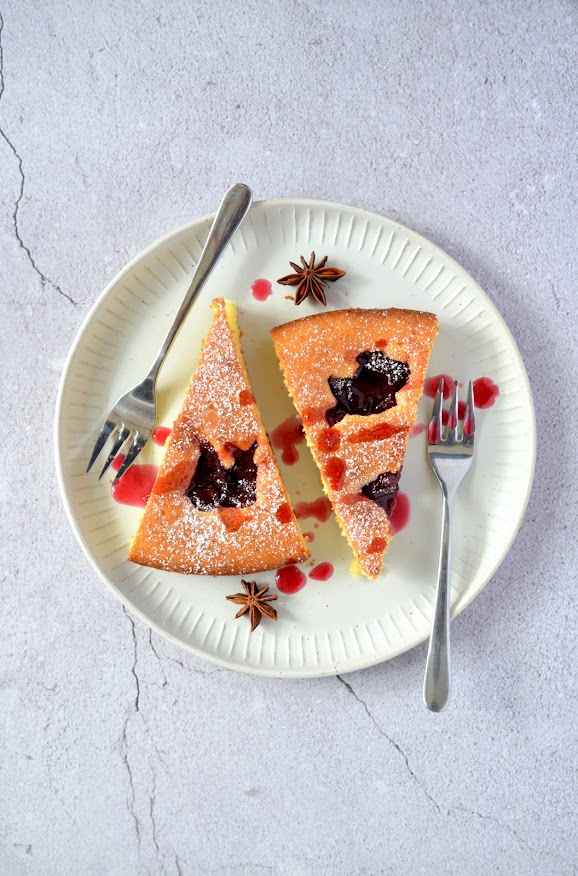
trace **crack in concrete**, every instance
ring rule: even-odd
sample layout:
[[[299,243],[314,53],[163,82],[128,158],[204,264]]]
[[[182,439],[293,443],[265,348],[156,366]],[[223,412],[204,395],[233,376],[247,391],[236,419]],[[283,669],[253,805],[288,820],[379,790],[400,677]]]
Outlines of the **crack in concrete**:
[[[37,265],[30,249],[24,242],[21,235],[18,217],[21,203],[24,195],[25,177],[22,159],[14,145],[0,125],[0,134],[17,161],[20,180],[19,190],[12,214],[12,221],[14,233],[20,247],[26,255],[31,267],[40,278],[43,290],[48,285],[75,306],[79,303],[53,281],[44,274]],[[0,13],[0,101],[3,95],[5,85],[4,78],[2,36],[4,21]]]
[[[131,671],[135,681],[136,693],[134,703],[134,711],[139,714],[140,710],[140,683],[136,669],[138,657],[136,632],[134,620],[123,604],[123,610],[129,621],[131,626],[131,632],[133,641],[134,659],[131,667]]]
[[[549,282],[553,296],[556,302],[557,308],[557,310],[559,310],[561,306],[561,301],[557,293],[554,285],[552,281],[549,281]]]
[[[553,856],[565,864],[568,863],[558,856],[549,852],[545,852],[532,846],[512,827],[508,824],[491,815],[485,815],[479,812],[460,806],[455,806],[450,808],[447,813],[459,811],[476,817],[482,820],[490,821],[500,828],[507,831],[515,837],[521,845],[534,854],[545,855],[547,854],[549,858]]]
[[[134,822],[138,851],[140,857],[141,843],[141,834],[140,823],[136,808],[136,795],[134,779],[128,756],[128,741],[127,737],[128,725],[133,714],[140,714],[140,684],[136,670],[138,656],[136,631],[134,621],[124,606],[122,607],[131,625],[134,653],[134,657],[131,669],[135,684],[136,692],[133,703],[134,707],[133,712],[128,715],[124,723],[122,739],[123,746],[122,759],[128,775],[131,794],[131,798],[128,802],[128,808]]]
[[[133,774],[128,758],[128,748],[127,731],[130,715],[126,720],[123,729],[122,741],[123,745],[122,759],[128,775],[131,794],[131,798],[128,802],[128,809],[133,819],[137,841],[138,850],[140,856],[141,842],[141,835],[139,819],[135,807],[136,799],[136,795]]]
[[[448,816],[454,813],[459,812],[485,820],[493,822],[499,828],[508,831],[525,848],[532,853],[541,855],[550,854],[533,847],[512,827],[508,824],[491,815],[486,815],[462,806],[442,807],[427,790],[410,765],[408,757],[400,746],[383,730],[370,711],[366,703],[359,697],[350,684],[337,674],[338,679],[363,708],[379,733],[389,741],[402,756],[411,777],[419,786],[427,798],[435,807],[438,813]],[[556,856],[562,863],[568,863],[558,856]]]
[[[131,673],[134,679],[135,693],[132,712],[127,716],[123,730],[123,762],[128,773],[131,792],[131,798],[128,803],[128,808],[133,818],[137,840],[139,855],[140,856],[142,839],[141,822],[136,810],[136,795],[133,775],[128,758],[128,748],[127,733],[128,725],[134,715],[138,715],[149,741],[152,745],[161,764],[170,776],[170,771],[151,734],[148,724],[140,707],[141,686],[137,670],[138,658],[138,640],[135,622],[132,616],[123,604],[123,610],[130,624],[133,644],[133,661],[131,667]],[[159,856],[160,852],[158,843],[155,813],[156,791],[156,773],[153,769],[151,791],[149,795],[149,814],[152,830],[152,841]],[[160,658],[151,640],[151,632],[149,629],[149,641],[152,650],[160,664]],[[159,859],[162,874],[166,872],[164,861]]]
[[[13,845],[14,848],[20,848],[24,849],[24,850],[27,855],[31,855],[32,853],[32,844],[14,842]]]
[[[165,687],[168,682],[163,666],[163,661],[167,660],[177,665],[185,671],[206,676],[225,671],[223,668],[217,666],[211,669],[204,670],[187,665],[182,661],[167,654],[160,656],[154,644],[153,645],[152,634],[152,629],[149,629],[149,645],[160,665],[164,680],[162,686]]]
[[[152,838],[154,846],[156,850],[159,865],[161,869],[160,872],[164,874],[166,872],[163,861],[161,857],[159,844],[158,844],[156,823],[155,814],[156,786],[156,774],[153,769],[152,776],[152,785],[151,792],[149,796],[149,816],[151,821],[152,831]]]
[[[265,865],[254,863],[245,862],[234,865],[224,865],[216,867],[204,867],[200,868],[200,873],[219,873],[224,871],[230,873],[240,870],[253,870],[257,869],[272,873],[274,872],[274,868],[269,865]]]
[[[412,778],[420,788],[426,797],[434,806],[437,812],[441,814],[442,809],[438,802],[434,799],[427,789],[416,775],[409,762],[409,758],[398,743],[389,736],[378,723],[370,711],[366,703],[358,696],[349,683],[344,680],[340,675],[336,675],[337,679],[344,685],[349,692],[363,707],[366,713],[379,733],[389,741],[389,742],[403,758],[408,772]]]
[[[160,670],[162,674],[163,680],[161,687],[163,688],[167,686],[168,682],[160,656],[157,651],[152,639],[152,628],[149,628],[149,634],[148,639],[151,650],[156,658],[159,665]]]

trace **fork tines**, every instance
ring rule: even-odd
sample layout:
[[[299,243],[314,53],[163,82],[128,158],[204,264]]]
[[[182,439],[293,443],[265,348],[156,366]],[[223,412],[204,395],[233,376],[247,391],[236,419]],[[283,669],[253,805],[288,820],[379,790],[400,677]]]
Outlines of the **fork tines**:
[[[129,429],[124,424],[108,418],[105,422],[95,443],[86,471],[88,473],[109,439],[113,440],[113,446],[107,458],[99,477],[101,479],[116,458],[125,443],[131,439],[126,454],[114,479],[113,484],[117,483],[132,464],[144,447],[146,440],[136,429]]]
[[[442,405],[444,398],[444,378],[441,377],[433,405],[432,414],[428,429],[428,439],[430,444],[437,444],[447,441],[454,443],[460,441],[467,445],[473,442],[475,430],[475,419],[472,380],[469,381],[462,433],[460,437],[459,428],[458,382],[454,381],[453,391],[448,414],[447,427],[444,437]]]

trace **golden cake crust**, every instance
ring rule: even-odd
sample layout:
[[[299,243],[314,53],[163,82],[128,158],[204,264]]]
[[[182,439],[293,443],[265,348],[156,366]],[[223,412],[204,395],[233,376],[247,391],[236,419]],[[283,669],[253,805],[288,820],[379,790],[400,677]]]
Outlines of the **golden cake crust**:
[[[214,319],[204,343],[199,362],[190,384],[182,407],[171,434],[163,461],[138,529],[130,548],[129,557],[135,563],[182,573],[221,575],[250,573],[278,568],[291,560],[302,561],[310,554],[301,534],[285,490],[250,387],[239,345],[234,305],[219,297],[212,302]],[[215,447],[222,465],[229,468],[233,462],[228,444],[246,450],[257,443],[253,458],[257,466],[256,502],[243,508],[220,508],[209,511],[198,510],[186,495],[200,455],[201,439]]]
[[[392,535],[390,521],[384,509],[361,493],[361,488],[385,472],[397,472],[402,466],[408,438],[414,425],[430,353],[438,328],[438,318],[431,313],[391,308],[386,310],[374,309],[352,309],[323,312],[287,323],[272,330],[273,341],[290,391],[302,419],[307,439],[320,470],[324,486],[361,569],[370,578],[377,577],[382,567],[384,554]],[[407,383],[396,394],[396,405],[381,413],[365,416],[349,414],[330,427],[324,414],[337,403],[328,383],[328,377],[352,377],[358,367],[356,358],[362,351],[383,350],[389,358],[409,364],[410,374]]]

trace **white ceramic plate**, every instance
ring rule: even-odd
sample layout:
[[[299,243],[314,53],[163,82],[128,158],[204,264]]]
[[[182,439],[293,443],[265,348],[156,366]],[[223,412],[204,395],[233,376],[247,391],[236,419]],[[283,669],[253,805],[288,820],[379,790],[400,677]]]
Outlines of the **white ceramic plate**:
[[[400,486],[411,500],[411,521],[393,540],[381,577],[374,582],[349,576],[350,551],[333,518],[315,530],[311,519],[302,526],[316,535],[311,545],[314,562],[331,561],[336,569],[332,579],[322,583],[310,580],[303,590],[289,597],[279,593],[277,623],[264,620],[252,635],[245,618],[234,620],[235,607],[224,597],[239,590],[239,578],[186,576],[135,566],[125,558],[142,510],[117,504],[111,497],[110,479],[97,480],[97,471],[84,475],[90,451],[104,417],[118,396],[143,378],[184,293],[211,223],[210,217],[192,223],[151,246],[120,273],[96,302],[77,336],[63,374],[56,411],[56,457],[60,488],[73,529],[92,564],[123,604],[151,627],[194,653],[234,669],[266,675],[304,677],[347,672],[389,659],[427,638],[433,611],[440,532],[440,489],[425,459],[425,434],[411,439]],[[269,337],[270,327],[315,311],[320,306],[307,301],[298,308],[284,296],[293,291],[274,282],[290,270],[288,262],[314,251],[348,273],[328,290],[329,307],[404,307],[434,311],[440,318],[440,330],[430,362],[429,374],[448,373],[463,382],[484,376],[498,384],[501,393],[492,408],[477,412],[476,453],[472,468],[459,494],[454,533],[452,611],[454,615],[471,602],[497,568],[512,543],[523,516],[531,486],[535,457],[535,427],[532,397],[523,363],[506,325],[486,295],[455,261],[424,238],[388,219],[350,206],[306,200],[277,200],[255,204],[184,325],[159,379],[159,424],[170,426],[178,411],[210,320],[209,302],[218,294],[236,300],[250,378],[269,432],[293,412]],[[307,449],[301,444],[299,464],[281,469],[292,500],[312,500],[322,494],[319,476]],[[264,303],[254,300],[249,287],[258,277],[273,281],[273,293]],[[160,462],[163,450],[150,442],[138,462]],[[431,409],[431,399],[423,398],[419,418],[425,423]],[[273,572],[250,576],[274,586]]]

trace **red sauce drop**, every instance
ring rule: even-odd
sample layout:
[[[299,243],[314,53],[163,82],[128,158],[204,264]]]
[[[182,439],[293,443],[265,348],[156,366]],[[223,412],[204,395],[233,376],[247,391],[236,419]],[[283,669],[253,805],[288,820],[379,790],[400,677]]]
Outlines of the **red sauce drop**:
[[[437,443],[440,439],[439,429],[437,429],[435,423],[430,422],[429,427],[429,439],[430,443]],[[441,424],[445,426],[446,424],[452,427],[456,424],[450,423],[450,412],[447,410],[442,408],[441,413]],[[458,401],[458,419],[464,419],[466,411],[466,403],[462,401]],[[427,428],[424,426],[416,435]]]
[[[292,514],[291,509],[288,503],[284,503],[276,510],[276,517],[280,523],[285,524],[291,522],[292,518]]]
[[[455,429],[457,426],[457,417],[454,412],[453,407],[447,413],[446,421],[450,429]]]
[[[346,468],[345,462],[340,458],[333,456],[328,459],[324,469],[324,474],[331,488],[337,491],[341,489],[344,483]]]
[[[321,497],[311,502],[302,501],[295,504],[294,509],[297,519],[302,519],[312,517],[322,522],[327,521],[331,515],[332,507],[328,498]]]
[[[273,430],[270,437],[272,446],[281,451],[281,458],[284,464],[289,465],[294,465],[299,459],[299,454],[296,449],[296,445],[305,442],[305,437],[302,425],[297,415],[292,415]]]
[[[255,398],[250,390],[245,389],[240,391],[239,396],[239,402],[241,406],[249,405],[255,403]]]
[[[112,496],[118,503],[137,507],[144,507],[152,491],[158,471],[158,467],[154,465],[142,465],[134,463],[117,483],[112,486]],[[112,467],[115,471],[119,471],[125,457],[120,453],[112,463]]]
[[[237,532],[246,520],[251,519],[250,516],[246,516],[240,508],[230,507],[219,507],[218,510],[219,517],[225,528],[228,532]]]
[[[500,392],[499,387],[489,378],[483,377],[473,381],[473,394],[475,407],[483,409],[491,407],[494,403]]]
[[[482,377],[473,382],[474,403],[476,408],[488,408],[493,405],[500,392],[499,388],[490,378]],[[448,374],[439,374],[426,379],[424,383],[423,394],[433,399],[437,392],[440,379],[444,378],[444,400],[447,400],[452,394],[455,382]],[[461,401],[458,404],[458,415],[461,420],[465,415],[465,402]],[[458,386],[464,386],[461,382]]]
[[[429,424],[428,429],[428,439],[430,444],[437,444],[441,439],[441,433],[439,421],[436,419],[432,419]]]
[[[328,562],[322,562],[312,569],[309,574],[309,578],[320,581],[326,581],[333,575],[334,569],[333,565]]]
[[[317,441],[318,449],[323,452],[329,452],[337,450],[340,446],[341,436],[338,430],[331,428],[327,428],[320,431]]]
[[[384,349],[386,348],[388,343],[386,339],[377,339],[375,343],[375,347],[379,349]]]
[[[376,536],[370,544],[368,548],[368,553],[382,553],[385,549],[387,545],[387,540]]]
[[[380,440],[386,440],[403,431],[402,427],[397,426],[387,423],[383,423],[376,426],[366,428],[362,428],[356,433],[349,436],[349,443],[355,443],[370,442]]]
[[[400,532],[408,523],[410,516],[410,500],[406,493],[399,491],[397,494],[396,500],[390,519],[391,530],[394,534]]]
[[[414,437],[418,436],[424,432],[425,432],[427,428],[425,424],[419,423],[420,424],[416,424],[412,430],[411,435],[410,437]]]
[[[265,279],[256,279],[251,286],[251,292],[253,297],[258,301],[264,302],[272,293],[272,286],[271,282]]]
[[[302,416],[302,420],[305,425],[312,425],[321,420],[324,419],[324,411],[318,408],[306,407],[301,412]]]
[[[153,442],[159,446],[165,446],[166,443],[173,429],[166,427],[160,426],[160,427],[155,428],[152,434],[152,438]]]
[[[465,436],[470,436],[474,434],[475,430],[475,419],[472,412],[467,412],[464,420],[464,424],[463,428]]]
[[[316,535],[312,532],[305,532],[304,531],[303,536],[306,541],[310,542],[314,541]]]
[[[423,394],[431,398],[435,398],[438,390],[440,379],[444,378],[444,383],[443,398],[446,399],[450,398],[453,392],[454,382],[453,378],[446,374],[438,374],[426,379],[424,382]]]
[[[298,592],[306,585],[307,579],[304,573],[294,565],[288,565],[276,571],[276,586],[282,593],[290,595]]]

